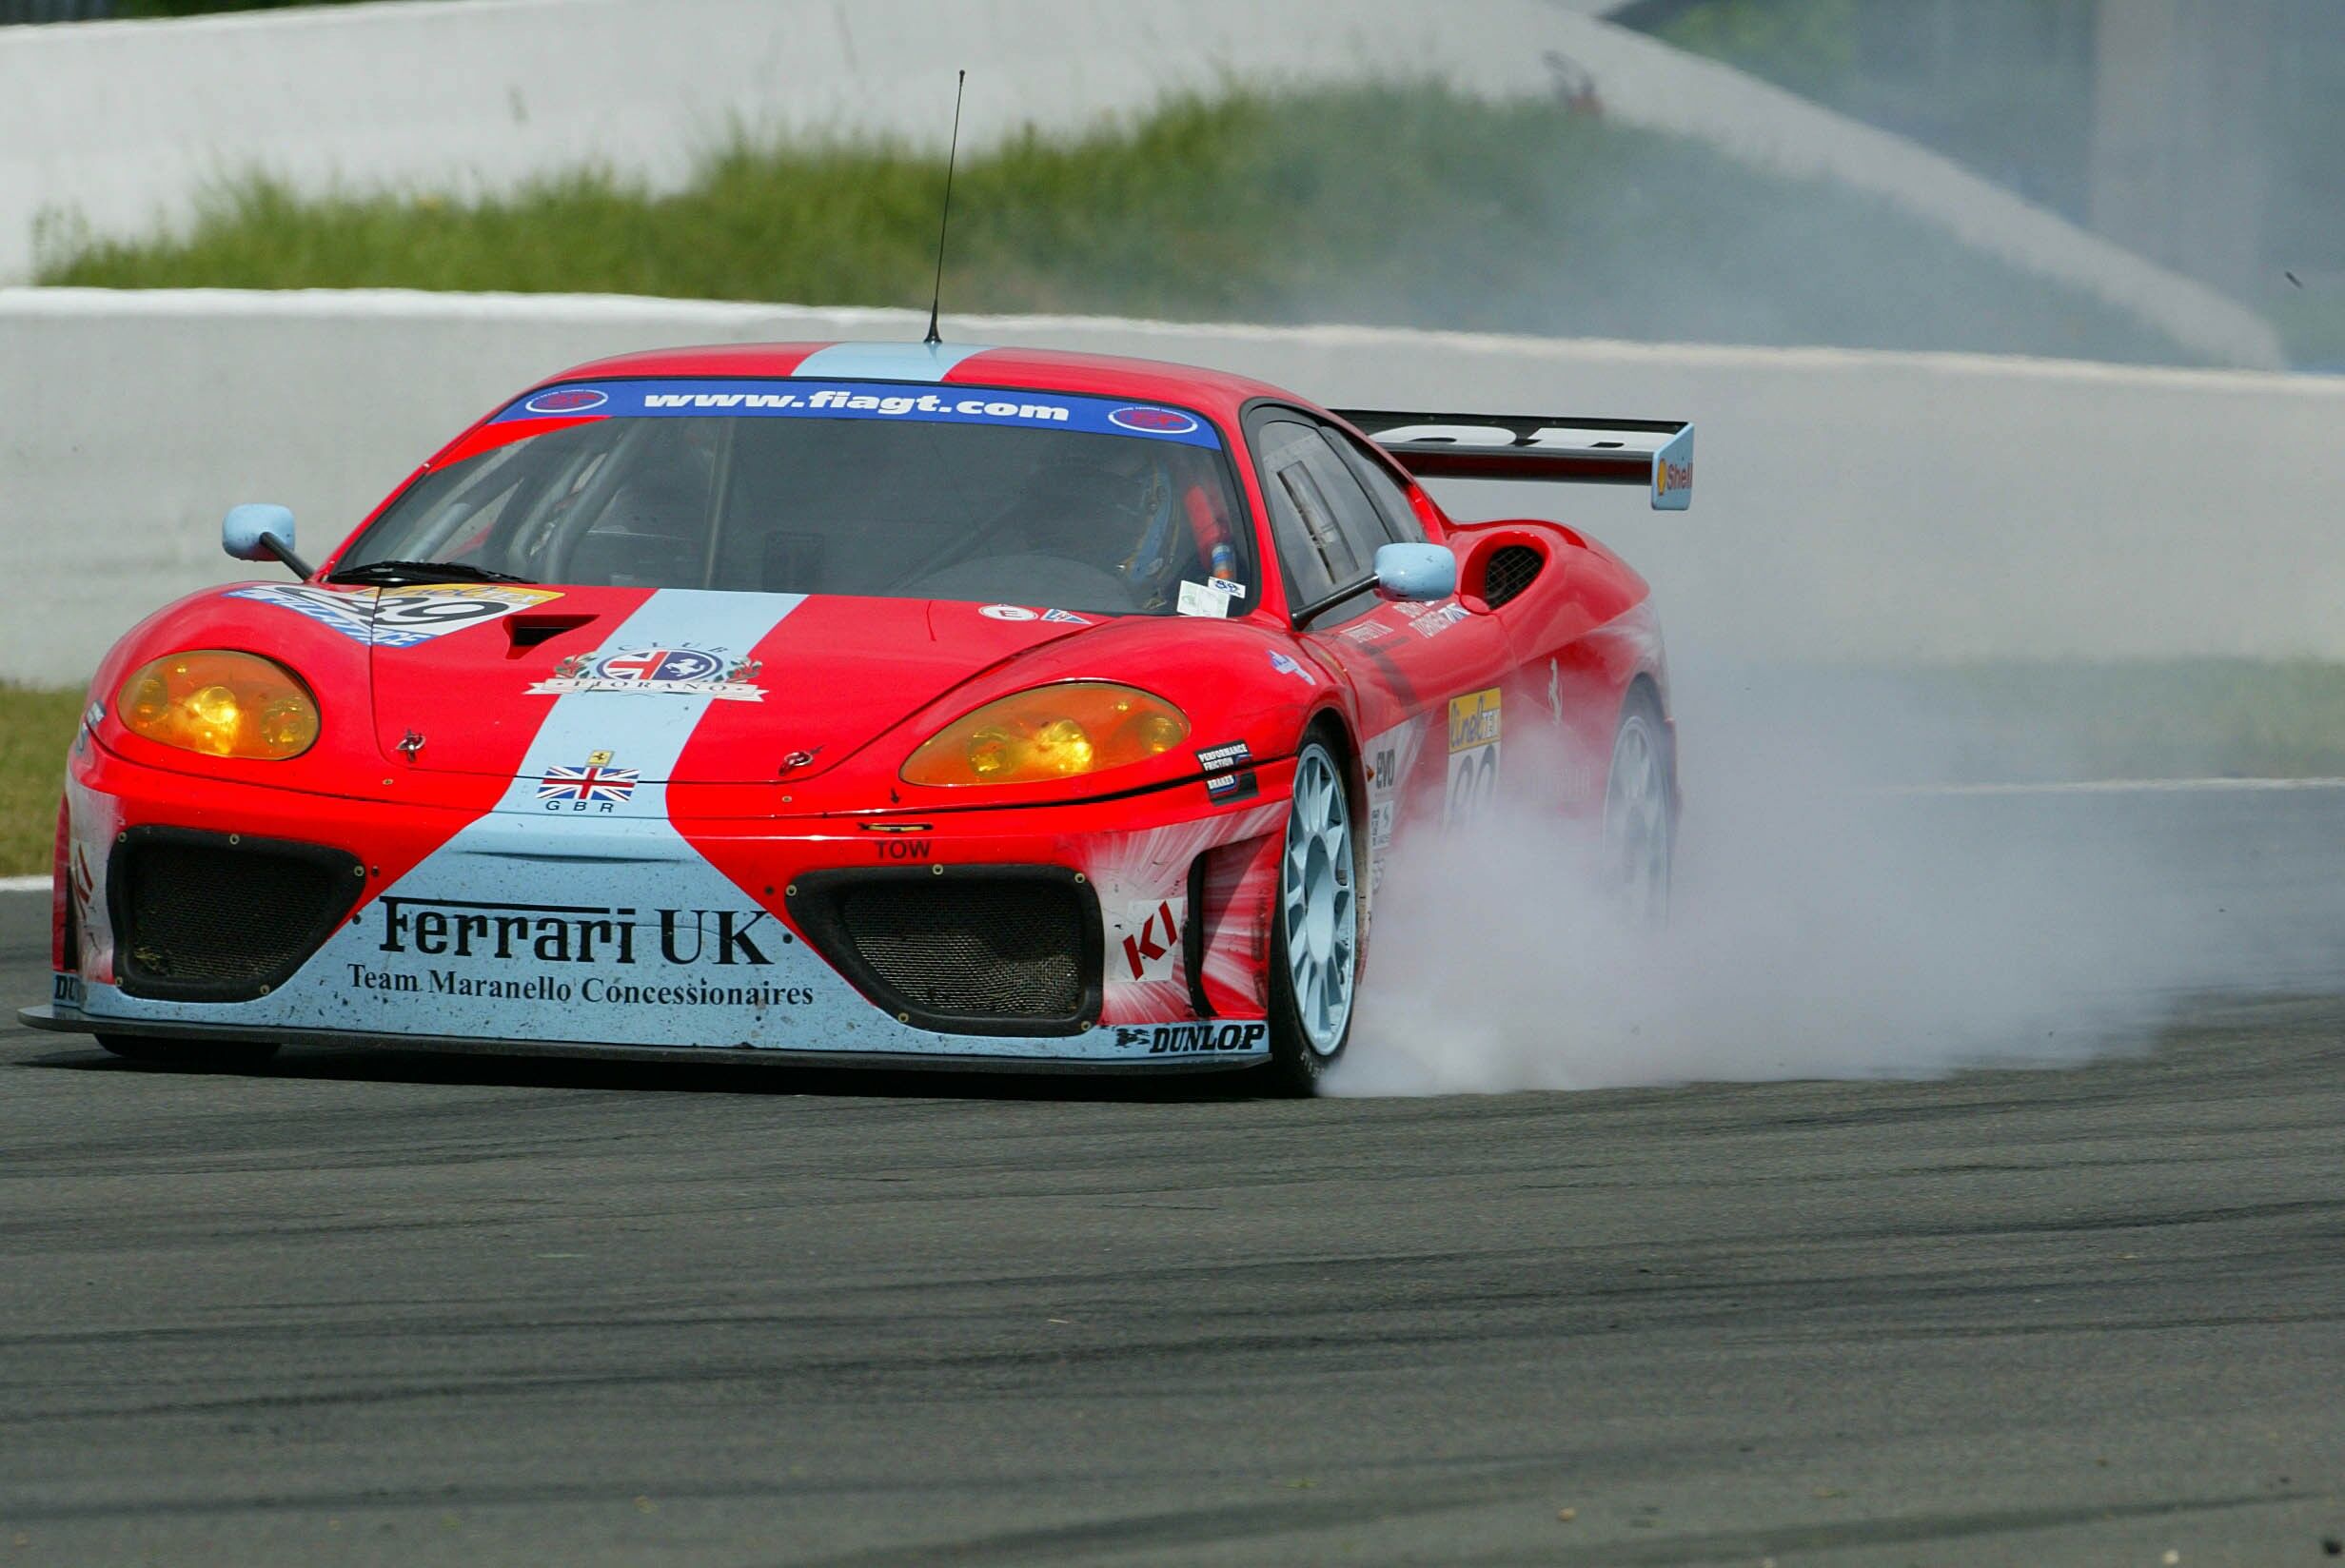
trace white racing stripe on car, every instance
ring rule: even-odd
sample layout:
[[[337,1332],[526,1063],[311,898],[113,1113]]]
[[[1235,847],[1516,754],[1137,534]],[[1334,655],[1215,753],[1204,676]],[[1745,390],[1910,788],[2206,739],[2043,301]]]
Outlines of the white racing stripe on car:
[[[842,381],[878,381],[939,382],[961,361],[987,351],[991,345],[936,343],[839,343],[814,352],[792,373],[798,379],[811,378]]]
[[[681,753],[715,699],[699,694],[581,692],[560,696],[546,716],[513,784],[495,810],[546,814],[539,796],[540,784],[551,768],[582,766],[597,754],[610,752],[610,765],[636,773],[642,781],[609,815],[651,820],[666,826],[665,788]],[[686,647],[711,650],[733,658],[747,658],[759,642],[804,602],[807,596],[673,589],[656,592],[610,634],[593,657],[598,658],[632,651]]]

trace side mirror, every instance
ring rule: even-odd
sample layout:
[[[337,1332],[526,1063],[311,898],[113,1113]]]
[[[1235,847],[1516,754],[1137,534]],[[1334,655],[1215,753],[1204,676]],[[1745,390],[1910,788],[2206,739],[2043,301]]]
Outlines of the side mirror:
[[[279,561],[305,578],[313,573],[295,552],[295,525],[293,513],[282,504],[246,503],[231,508],[225,516],[222,526],[223,549],[231,558],[247,561]]]
[[[1455,556],[1444,546],[1427,543],[1389,543],[1379,547],[1373,559],[1379,594],[1388,598],[1405,601],[1429,601],[1448,598],[1457,590],[1458,567]]]
[[[272,534],[286,550],[295,547],[295,515],[286,506],[264,503],[245,503],[229,509],[223,521],[223,548],[230,558],[249,561],[276,560],[279,557],[262,541]]]

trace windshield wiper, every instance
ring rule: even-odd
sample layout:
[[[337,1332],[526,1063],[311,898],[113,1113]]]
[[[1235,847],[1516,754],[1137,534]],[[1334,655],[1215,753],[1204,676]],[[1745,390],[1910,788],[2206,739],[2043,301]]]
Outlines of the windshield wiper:
[[[379,560],[337,570],[326,580],[343,583],[465,582],[530,583],[533,579],[465,563],[409,560]]]

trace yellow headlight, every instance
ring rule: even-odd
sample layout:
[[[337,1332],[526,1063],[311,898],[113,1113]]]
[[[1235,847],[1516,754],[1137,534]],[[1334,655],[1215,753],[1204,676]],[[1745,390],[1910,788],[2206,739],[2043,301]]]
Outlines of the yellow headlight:
[[[1190,735],[1189,721],[1174,706],[1137,688],[1103,682],[1076,681],[1038,688],[990,703],[957,719],[919,747],[902,768],[901,778],[913,784],[943,786],[1034,783],[1086,774],[1147,760],[1179,745]]]
[[[223,650],[194,650],[145,663],[123,682],[114,704],[122,722],[134,733],[160,743],[213,756],[281,760],[300,755],[316,741],[320,725],[318,705],[303,682],[285,667],[257,655]]]

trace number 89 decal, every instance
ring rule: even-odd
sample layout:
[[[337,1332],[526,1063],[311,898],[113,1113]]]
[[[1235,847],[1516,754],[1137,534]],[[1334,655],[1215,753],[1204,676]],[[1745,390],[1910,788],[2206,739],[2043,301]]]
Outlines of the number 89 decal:
[[[1501,692],[1497,687],[1451,698],[1448,711],[1448,757],[1443,816],[1445,827],[1453,827],[1485,819],[1493,807],[1497,796],[1501,742]]]

